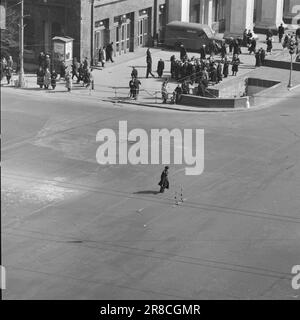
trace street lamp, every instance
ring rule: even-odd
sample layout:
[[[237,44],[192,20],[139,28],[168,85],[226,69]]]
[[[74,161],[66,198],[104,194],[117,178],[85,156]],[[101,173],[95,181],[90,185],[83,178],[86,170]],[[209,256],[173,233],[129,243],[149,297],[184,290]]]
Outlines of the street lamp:
[[[24,0],[21,0],[21,7],[20,26],[20,56],[19,54],[20,62],[19,81],[18,85],[20,88],[24,88],[25,87],[24,68]]]
[[[293,62],[293,56],[295,52],[296,46],[296,40],[295,42],[293,38],[292,38],[289,43],[289,52],[291,56],[290,70],[289,81],[288,86],[287,86],[289,89],[292,88],[292,78]]]

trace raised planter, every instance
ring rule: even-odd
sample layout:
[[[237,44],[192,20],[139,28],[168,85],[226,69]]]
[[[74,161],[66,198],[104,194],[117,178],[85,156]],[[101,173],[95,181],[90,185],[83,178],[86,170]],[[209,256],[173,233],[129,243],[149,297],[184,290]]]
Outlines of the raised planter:
[[[270,67],[284,69],[290,69],[290,62],[288,61],[280,61],[268,59],[266,59],[265,62],[265,66]],[[293,70],[296,71],[300,71],[300,63],[298,62],[294,62],[293,65]]]
[[[183,95],[185,94],[181,95],[180,103],[178,104],[197,107],[208,108],[248,108],[249,106],[249,97],[232,98],[228,99],[220,98],[209,98],[192,95]]]

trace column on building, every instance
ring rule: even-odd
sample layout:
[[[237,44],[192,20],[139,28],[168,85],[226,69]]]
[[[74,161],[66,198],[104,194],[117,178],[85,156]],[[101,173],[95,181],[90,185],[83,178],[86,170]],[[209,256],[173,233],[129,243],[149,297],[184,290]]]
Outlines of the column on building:
[[[225,27],[225,36],[230,36],[234,37],[241,36],[245,29],[253,29],[253,24],[254,4],[254,0],[228,0],[228,4],[226,8]]]
[[[204,20],[204,24],[206,24],[212,27],[213,19],[213,0],[206,0],[205,3]]]
[[[258,32],[269,29],[277,30],[278,26],[282,23],[283,23],[283,16],[284,0],[269,0],[267,1],[258,1],[257,5],[257,9],[255,29]]]
[[[182,0],[181,7],[181,21],[184,22],[189,22],[190,20],[190,0]]]

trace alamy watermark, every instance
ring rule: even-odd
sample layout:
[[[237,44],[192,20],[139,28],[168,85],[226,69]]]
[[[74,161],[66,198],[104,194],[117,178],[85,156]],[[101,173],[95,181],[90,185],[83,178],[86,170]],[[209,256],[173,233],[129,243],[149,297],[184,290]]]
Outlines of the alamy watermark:
[[[294,275],[295,275],[292,279],[292,280],[291,284],[293,289],[296,290],[300,290],[300,265],[297,265],[293,266],[291,273]]]
[[[145,129],[134,129],[128,132],[128,125],[127,121],[119,121],[118,134],[112,129],[102,129],[97,134],[96,141],[102,143],[97,150],[96,157],[98,163],[102,165],[117,165],[115,164],[124,165],[130,164],[132,165],[145,164],[159,165],[170,165],[173,158],[173,165],[186,165],[185,170],[185,175],[199,175],[203,173],[204,169],[204,129],[172,129],[171,131],[167,129],[151,129],[150,136]],[[128,143],[133,144],[128,148]],[[173,148],[173,154],[170,153]]]
[[[0,289],[2,290],[6,289],[6,271],[5,267],[1,265],[0,268]]]

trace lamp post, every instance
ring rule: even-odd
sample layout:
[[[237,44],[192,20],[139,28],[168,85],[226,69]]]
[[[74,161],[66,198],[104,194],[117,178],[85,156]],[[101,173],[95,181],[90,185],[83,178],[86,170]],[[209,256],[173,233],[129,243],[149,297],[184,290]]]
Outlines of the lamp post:
[[[293,38],[291,38],[289,44],[289,52],[291,56],[290,69],[289,82],[287,87],[290,89],[291,87],[292,89],[292,78],[293,62],[293,55],[295,52],[296,47],[297,43],[296,39],[295,38],[295,42]]]
[[[293,54],[291,54],[290,70],[289,78],[289,82],[287,87],[290,89],[291,87],[292,89],[292,78],[293,62]]]
[[[24,72],[24,0],[21,0],[21,7],[20,26],[20,53],[19,57],[20,61],[19,82],[18,85],[20,88],[24,88],[25,87]]]

